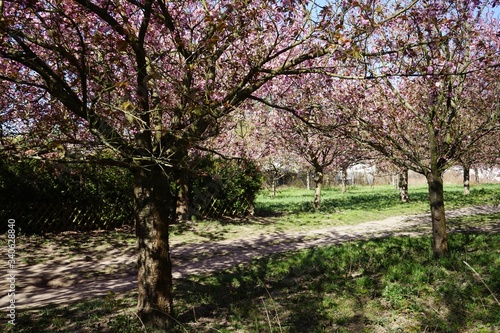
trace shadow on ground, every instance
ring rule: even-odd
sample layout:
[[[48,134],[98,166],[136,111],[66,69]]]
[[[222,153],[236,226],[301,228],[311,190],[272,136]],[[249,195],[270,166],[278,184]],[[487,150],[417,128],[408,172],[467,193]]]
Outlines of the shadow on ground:
[[[252,262],[251,265],[235,267],[229,272],[178,280],[176,291],[184,309],[179,316],[180,322],[196,331],[205,331],[235,328],[223,321],[243,323],[248,332],[284,331],[289,332],[344,332],[407,331],[455,332],[462,331],[472,322],[477,326],[500,325],[500,307],[486,300],[492,300],[487,289],[478,285],[477,280],[462,262],[467,256],[471,261],[484,260],[494,260],[495,253],[486,253],[488,234],[462,235],[457,234],[450,237],[451,257],[441,260],[433,260],[427,238],[398,237],[352,242],[336,247],[314,248],[300,252],[269,256]],[[494,276],[500,272],[498,267],[484,278],[499,292]],[[473,255],[467,251],[471,247],[476,249]],[[476,304],[480,298],[484,304]]]

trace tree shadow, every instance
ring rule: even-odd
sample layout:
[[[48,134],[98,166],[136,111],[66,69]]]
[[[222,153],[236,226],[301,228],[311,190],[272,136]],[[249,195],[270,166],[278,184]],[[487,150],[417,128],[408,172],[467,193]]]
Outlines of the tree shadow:
[[[176,294],[186,304],[190,304],[191,308],[186,308],[178,315],[181,323],[192,324],[210,318],[217,323],[221,318],[242,322],[250,332],[280,332],[279,327],[288,332],[313,332],[336,331],[360,332],[373,330],[379,323],[387,318],[377,318],[377,312],[372,307],[376,303],[379,311],[386,312],[389,319],[395,313],[403,319],[402,330],[406,321],[410,321],[409,326],[422,330],[431,328],[437,332],[454,332],[464,330],[472,319],[485,323],[495,321],[494,314],[481,317],[470,313],[468,307],[473,306],[472,296],[452,277],[446,282],[446,274],[461,274],[457,265],[462,262],[462,256],[475,236],[460,235],[457,241],[450,240],[450,247],[455,254],[449,261],[434,261],[427,238],[388,237],[325,248],[314,248],[303,251],[270,256],[254,261],[248,266],[238,266],[227,272],[184,279],[177,284]],[[415,297],[423,297],[431,289],[438,289],[440,293],[430,294],[439,304],[439,309],[415,305]],[[434,281],[432,277],[437,266],[448,272]],[[214,329],[227,329],[222,323]],[[392,290],[387,289],[391,284],[399,287]],[[420,281],[418,277],[420,270],[424,272]],[[477,295],[488,296],[483,292]]]
[[[335,254],[319,249],[312,249],[299,253],[299,258],[281,268],[280,262],[286,263],[294,254],[274,255],[253,261],[249,267],[239,266],[226,273],[184,279],[177,284],[178,297],[188,304],[195,304],[192,308],[186,309],[178,316],[181,323],[191,323],[200,319],[203,313],[210,317],[237,318],[251,326],[255,332],[279,331],[278,326],[290,332],[315,332],[341,325],[348,326],[353,332],[362,331],[369,320],[364,314],[364,306],[366,299],[371,298],[369,294],[360,293],[359,288],[365,288],[369,285],[376,293],[380,293],[377,279],[369,279],[361,284],[356,281],[359,277],[350,274],[357,269],[343,261],[336,270],[332,268],[331,262]],[[344,295],[355,295],[355,311],[351,311],[341,318],[336,318],[335,314],[343,305],[336,302],[335,297]]]

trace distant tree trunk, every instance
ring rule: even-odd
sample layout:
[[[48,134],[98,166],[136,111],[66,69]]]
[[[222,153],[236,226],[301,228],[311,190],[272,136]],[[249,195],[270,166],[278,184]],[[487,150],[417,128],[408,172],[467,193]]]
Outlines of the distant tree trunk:
[[[474,169],[475,184],[479,184],[480,180],[479,175],[479,170],[476,166]]]
[[[178,221],[189,220],[191,213],[189,207],[190,207],[189,192],[189,181],[188,172],[183,172],[178,175],[177,186],[178,195],[177,196],[177,203],[176,212]]]
[[[409,202],[408,185],[408,168],[404,167],[402,168],[401,168],[399,173],[398,184],[400,195],[400,201],[405,203]]]
[[[464,164],[463,167],[463,175],[464,195],[469,195],[470,193],[470,167]]]
[[[255,214],[255,193],[249,190],[245,190],[245,198],[247,206],[246,210],[245,211],[247,215],[254,216]]]
[[[426,176],[428,184],[428,189],[432,223],[432,231],[433,235],[432,246],[433,252],[435,257],[441,257],[446,255],[448,251],[446,224],[444,201],[444,193],[442,173],[434,171],[432,172],[428,172]]]
[[[170,185],[170,181],[160,167],[153,167],[149,171],[144,168],[133,171],[134,177],[134,210],[136,222],[136,230],[138,253],[138,315],[144,324],[168,330],[173,326],[172,267],[169,246],[169,227],[175,220],[176,195]]]
[[[347,168],[345,167],[343,167],[341,171],[342,179],[342,193],[346,193],[347,189]]]
[[[398,185],[399,179],[399,175],[396,175],[392,174],[391,176],[392,186],[393,186],[397,189],[399,189],[399,183]]]
[[[276,195],[276,188],[277,180],[275,176],[272,176],[271,183],[272,195],[273,199]]]
[[[311,189],[310,178],[310,172],[311,171],[307,170],[306,175],[306,182],[307,190],[310,190]]]
[[[321,193],[323,181],[323,172],[321,168],[316,168],[315,173],[314,179],[315,185],[314,206],[315,210],[317,210],[320,208],[321,202]]]

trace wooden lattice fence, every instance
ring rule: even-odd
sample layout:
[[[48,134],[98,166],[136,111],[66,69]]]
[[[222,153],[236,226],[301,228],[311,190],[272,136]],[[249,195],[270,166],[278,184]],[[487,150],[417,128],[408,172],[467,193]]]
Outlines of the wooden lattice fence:
[[[110,229],[133,224],[132,212],[132,191],[130,174],[122,169],[88,165],[69,165],[44,161],[24,161],[2,160],[0,164],[0,222],[2,232],[6,231],[8,220],[13,218],[16,222],[16,228],[18,232],[28,234],[58,233],[64,231],[81,231]]]
[[[56,233],[66,231],[110,230],[121,227],[134,225],[131,175],[123,170],[92,166],[71,166],[38,162],[8,163],[0,161],[0,232],[7,232],[8,219],[15,219],[17,232],[28,234]],[[191,215],[201,218],[234,215],[253,214],[254,197],[260,186],[261,177],[256,167],[250,163],[243,164],[233,161],[222,161],[206,159],[199,163],[193,170],[203,170],[198,172],[192,171],[189,178],[189,192],[188,209]]]
[[[4,206],[0,210],[0,216],[5,223],[2,223],[3,228],[2,233],[6,230],[8,219],[16,219],[16,229],[21,233],[32,234],[56,233],[64,231],[112,230],[120,227],[133,225],[132,207],[130,203],[124,203],[118,200],[114,203],[88,202],[82,203],[74,202],[41,201],[19,202]]]

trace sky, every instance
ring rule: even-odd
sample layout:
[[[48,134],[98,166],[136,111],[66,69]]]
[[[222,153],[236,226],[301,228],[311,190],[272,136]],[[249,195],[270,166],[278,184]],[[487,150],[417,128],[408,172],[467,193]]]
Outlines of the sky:
[[[494,16],[495,17],[499,19],[500,19],[500,1],[496,1],[499,3],[496,5],[497,6],[493,8]],[[321,6],[325,5],[328,1],[329,0],[316,0],[315,3]]]

